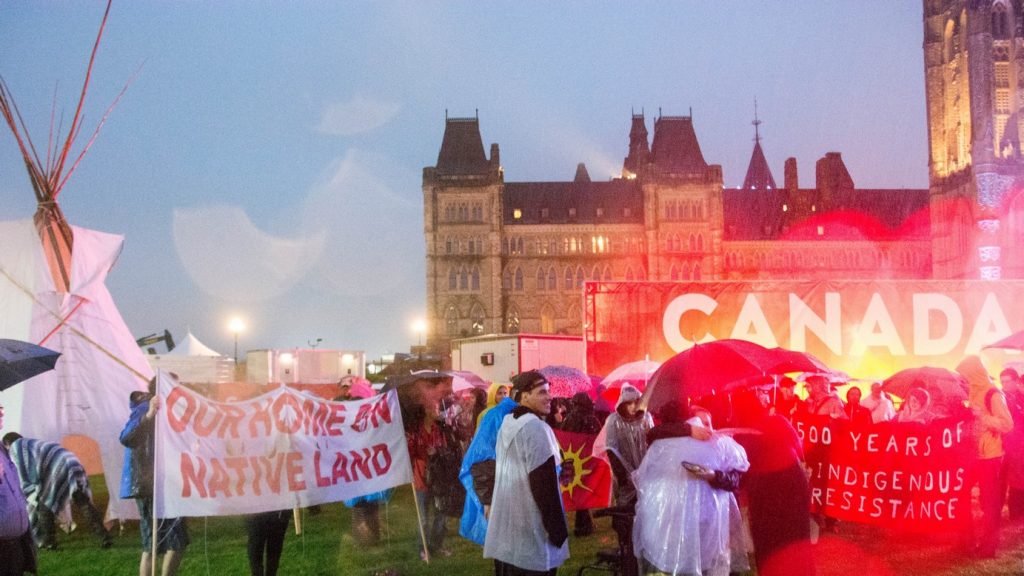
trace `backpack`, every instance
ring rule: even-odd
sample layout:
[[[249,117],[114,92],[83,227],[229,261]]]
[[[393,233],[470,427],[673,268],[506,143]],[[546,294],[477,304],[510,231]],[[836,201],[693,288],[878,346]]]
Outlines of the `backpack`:
[[[438,450],[427,459],[426,480],[428,491],[428,497],[432,499],[435,506],[445,517],[461,517],[463,510],[465,498],[465,489],[459,480],[462,457],[460,446],[449,427],[444,426],[445,447]]]

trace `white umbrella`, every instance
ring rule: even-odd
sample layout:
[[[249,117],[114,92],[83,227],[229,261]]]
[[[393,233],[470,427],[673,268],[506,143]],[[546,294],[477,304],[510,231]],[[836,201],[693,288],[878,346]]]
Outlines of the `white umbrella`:
[[[449,370],[444,373],[452,375],[452,386],[454,392],[459,392],[473,388],[478,388],[486,391],[490,384],[479,376],[469,371],[461,371]]]
[[[660,362],[648,360],[642,360],[626,363],[616,368],[601,381],[601,385],[607,388],[620,387],[623,382],[641,382],[646,383],[654,372],[661,366]]]

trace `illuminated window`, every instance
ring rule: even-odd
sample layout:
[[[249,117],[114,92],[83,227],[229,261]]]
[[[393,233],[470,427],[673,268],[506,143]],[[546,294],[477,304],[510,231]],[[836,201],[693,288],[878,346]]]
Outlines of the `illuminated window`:
[[[522,213],[521,209],[517,208],[516,207],[513,211],[513,219],[517,220],[521,219],[522,215]]]
[[[782,210],[783,212],[787,212],[788,210],[788,206],[787,204],[783,204],[782,206]]]
[[[600,218],[604,216],[604,211],[603,207],[597,207],[596,210],[596,218]]]
[[[624,217],[628,218],[632,216],[632,212],[631,208],[627,207],[623,208],[622,213],[623,217]]]
[[[577,211],[575,207],[570,207],[568,210],[568,215],[569,219],[575,219],[577,215]]]
[[[817,233],[819,236],[824,235],[824,227],[819,225],[818,227],[817,225]]]

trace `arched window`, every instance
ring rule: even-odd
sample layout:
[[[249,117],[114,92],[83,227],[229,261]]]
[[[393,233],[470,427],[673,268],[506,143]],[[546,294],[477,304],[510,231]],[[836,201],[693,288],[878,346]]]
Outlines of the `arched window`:
[[[514,274],[514,291],[522,291],[524,287],[524,278],[523,274],[522,269],[517,267]]]
[[[456,307],[453,305],[449,305],[445,314],[445,319],[446,333],[450,336],[458,335],[458,313]]]
[[[472,323],[471,326],[471,332],[476,335],[483,334],[485,329],[484,325],[485,321],[485,313],[483,308],[479,303],[475,303],[472,309],[471,314]]]
[[[595,265],[591,273],[591,280],[596,282],[601,280],[601,272],[598,266],[599,265]]]
[[[573,287],[573,283],[574,277],[573,270],[568,266],[565,270],[564,281],[564,290],[571,290]]]
[[[689,236],[689,251],[692,252],[696,252],[696,239],[695,235],[691,233]]]
[[[548,271],[547,289],[551,291],[557,290],[557,276],[555,268],[551,267]]]
[[[502,287],[505,292],[510,291],[512,287],[512,276],[510,271],[506,270],[502,276]]]
[[[700,233],[697,237],[697,251],[699,252],[703,252],[704,250],[704,238],[702,233]]]
[[[570,333],[582,333],[582,322],[583,320],[580,306],[575,302],[569,306],[566,317],[567,321],[567,328]]]
[[[578,266],[576,272],[576,277],[575,288],[578,289],[582,288],[583,284],[585,280],[585,275],[583,270],[581,266]]]
[[[612,276],[610,267],[607,264],[604,268],[603,279],[605,281],[610,281],[612,280]]]
[[[541,267],[537,269],[536,281],[537,285],[536,286],[537,291],[544,291],[546,287],[546,271]]]
[[[463,265],[460,269],[459,290],[466,290],[469,288],[468,279],[468,273],[467,269]]]
[[[452,254],[452,241],[451,237],[446,237],[445,242],[445,253],[448,254]]]
[[[699,264],[694,264],[692,271],[691,278],[692,280],[697,281],[701,281],[701,270]]]
[[[520,321],[519,312],[515,308],[511,308],[506,318],[506,331],[509,333],[518,333],[520,329]]]
[[[540,320],[540,333],[550,334],[555,332],[555,312],[550,304],[544,304],[541,309]]]
[[[633,270],[631,266],[627,267],[626,275],[625,277],[626,281],[633,281],[634,279],[634,274]]]
[[[457,275],[456,271],[453,267],[449,272],[448,283],[448,289],[454,291],[457,287]]]
[[[680,280],[680,275],[677,268],[674,263],[670,268],[670,281],[676,281]]]
[[[471,273],[471,290],[480,290],[480,273],[478,267],[474,266]]]
[[[994,40],[1006,40],[1009,36],[1009,32],[1008,19],[1005,5],[1001,3],[997,2],[993,4],[991,16],[992,20],[992,35]]]

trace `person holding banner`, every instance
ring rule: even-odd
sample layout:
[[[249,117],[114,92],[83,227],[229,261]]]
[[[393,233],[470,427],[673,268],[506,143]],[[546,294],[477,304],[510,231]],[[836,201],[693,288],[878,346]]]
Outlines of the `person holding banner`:
[[[894,405],[887,393],[883,392],[882,387],[882,382],[876,381],[871,384],[871,391],[869,395],[861,401],[861,405],[871,412],[872,421],[875,423],[891,421],[895,418],[896,414]]]
[[[135,498],[140,515],[140,528],[142,543],[142,552],[140,562],[140,576],[148,576],[152,570],[152,564],[158,560],[153,555],[153,521],[157,522],[156,556],[163,554],[162,572],[163,576],[173,576],[177,571],[184,552],[190,541],[185,520],[181,518],[168,518],[154,519],[153,508],[153,495],[155,443],[155,422],[160,403],[155,394],[156,378],[150,380],[148,392],[135,391],[129,396],[130,417],[120,435],[120,441],[126,448],[126,456],[122,475],[120,498]]]
[[[980,524],[973,532],[971,544],[975,555],[982,558],[995,558],[999,535],[999,525],[1006,489],[1002,471],[1002,465],[1004,453],[1003,436],[1013,429],[1014,424],[1002,392],[995,387],[979,356],[971,355],[964,358],[955,369],[968,380],[968,402],[975,419],[975,429],[978,439],[978,459],[975,465],[975,474],[972,482],[978,485],[982,518]]]
[[[561,498],[559,468],[562,462],[559,445],[553,432],[543,419],[551,409],[550,384],[539,371],[531,370],[514,377],[513,397],[519,404],[504,420],[498,434],[496,452],[496,481],[484,547],[484,557],[495,559],[495,576],[530,576],[555,575],[559,566],[569,557],[568,540],[568,526]]]
[[[1009,510],[1009,517],[1012,522],[1024,519],[1024,392],[1020,375],[1012,368],[1004,368],[1000,374],[1000,380],[1005,395],[1008,408],[1014,423],[1014,429],[1003,437],[1005,453],[1004,466],[1008,488],[1007,502]]]
[[[247,551],[251,576],[276,576],[286,533],[293,510],[281,510],[254,514],[246,517],[246,525],[248,538]]]
[[[896,422],[905,423],[914,423],[927,424],[936,418],[931,408],[931,398],[927,391],[923,388],[923,382],[920,387],[913,387],[908,391],[906,400],[897,414]]]

